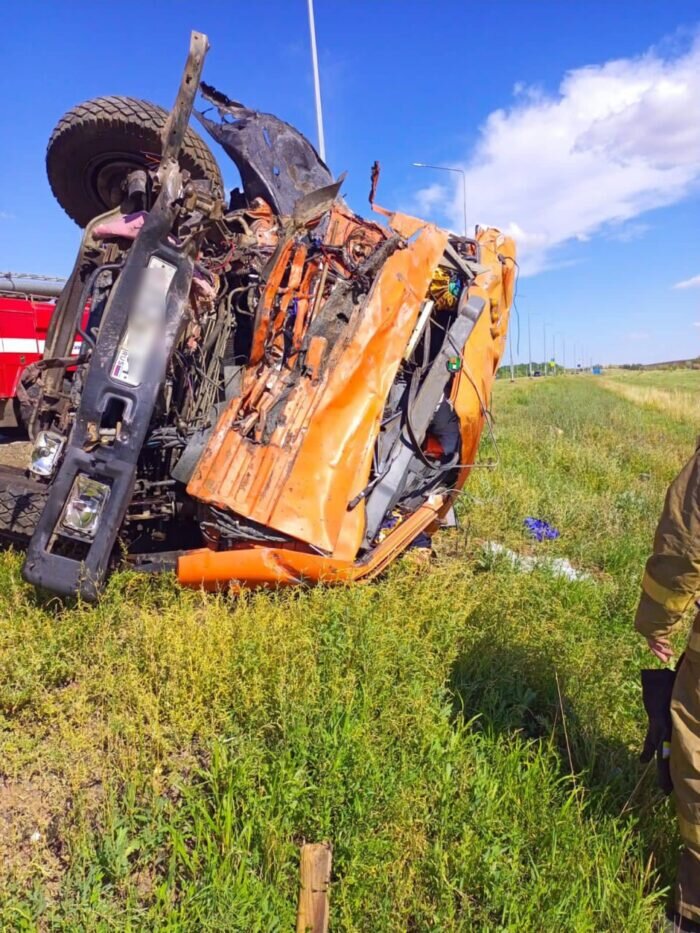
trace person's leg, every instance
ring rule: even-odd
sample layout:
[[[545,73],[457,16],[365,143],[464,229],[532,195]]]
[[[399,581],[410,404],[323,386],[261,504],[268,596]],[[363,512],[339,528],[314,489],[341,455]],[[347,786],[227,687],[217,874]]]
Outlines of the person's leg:
[[[695,921],[700,921],[700,664],[685,657],[676,676],[671,706],[673,725],[671,748],[671,770],[680,834],[685,846],[679,861],[675,893],[675,906],[681,915]]]

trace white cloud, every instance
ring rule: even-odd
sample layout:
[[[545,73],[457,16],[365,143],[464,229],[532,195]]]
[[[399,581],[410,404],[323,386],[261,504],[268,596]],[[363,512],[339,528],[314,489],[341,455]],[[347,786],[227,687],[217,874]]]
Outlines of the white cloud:
[[[700,112],[700,36],[687,51],[666,59],[653,49],[638,58],[620,59],[576,69],[565,75],[556,95],[546,95],[540,90],[516,86],[513,106],[492,112],[483,124],[476,147],[466,164],[469,219],[473,222],[498,226],[517,237],[522,271],[533,274],[552,264],[555,248],[567,242],[584,241],[601,232],[613,233],[649,209],[677,202],[690,193],[700,178],[700,121],[690,116]],[[455,229],[461,229],[461,181],[441,195],[437,184],[418,192],[418,206],[442,209]]]
[[[10,220],[14,220],[14,215],[6,211],[0,210],[0,221]]]
[[[417,192],[416,197],[419,214],[423,216],[430,214],[436,207],[441,207],[449,195],[449,191],[445,186],[434,183]]]
[[[609,236],[611,240],[624,243],[634,242],[644,237],[651,228],[651,225],[643,222],[633,222],[635,221],[619,225],[612,229]]]
[[[700,328],[700,321],[695,321],[694,323],[693,321],[693,326],[699,328]]]
[[[700,275],[698,275],[681,281],[672,286],[675,289],[685,289],[697,287],[700,287]]]

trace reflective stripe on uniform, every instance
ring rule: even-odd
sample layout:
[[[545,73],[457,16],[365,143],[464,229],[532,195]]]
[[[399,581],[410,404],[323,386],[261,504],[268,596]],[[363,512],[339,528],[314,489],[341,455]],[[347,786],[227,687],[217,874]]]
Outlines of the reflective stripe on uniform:
[[[693,593],[679,592],[666,588],[653,579],[647,571],[643,574],[642,587],[646,594],[656,603],[662,606],[668,611],[680,613],[684,612],[693,599]]]
[[[680,834],[684,842],[696,849],[700,848],[700,824],[690,822],[678,812],[677,814]]]

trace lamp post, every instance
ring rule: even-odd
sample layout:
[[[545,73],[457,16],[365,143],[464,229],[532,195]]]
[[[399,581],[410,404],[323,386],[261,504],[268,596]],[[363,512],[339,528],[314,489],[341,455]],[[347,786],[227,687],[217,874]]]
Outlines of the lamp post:
[[[508,344],[509,344],[510,360],[510,370],[511,376],[510,381],[513,382],[515,381],[515,373],[513,356],[512,337],[513,336],[509,335]]]
[[[551,322],[543,322],[543,337],[544,359],[544,375],[548,374],[547,373],[547,352],[546,331],[547,327],[551,326]]]
[[[565,339],[564,335],[560,332],[556,332],[554,336],[554,355],[556,358],[556,338],[561,336],[562,344],[562,359],[564,371],[566,368],[566,348]]]
[[[308,13],[314,84],[315,105],[317,126],[318,142],[318,151],[321,158],[325,163],[325,143],[322,110],[319,72],[316,40],[315,21],[313,4],[313,0],[307,0],[308,6]]]
[[[531,329],[531,318],[537,316],[537,314],[532,314],[528,311],[528,374],[531,378],[533,374],[532,359],[532,352]]]
[[[464,236],[468,237],[467,226],[467,199],[466,174],[463,169],[453,167],[429,164],[420,162],[414,162],[411,164],[415,167],[446,171],[461,175],[462,179],[463,209],[463,214]]]

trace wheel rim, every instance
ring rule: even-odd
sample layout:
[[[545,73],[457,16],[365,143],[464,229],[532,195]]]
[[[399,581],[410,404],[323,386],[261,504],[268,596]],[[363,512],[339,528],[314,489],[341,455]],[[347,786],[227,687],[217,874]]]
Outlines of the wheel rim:
[[[106,208],[110,209],[119,205],[123,198],[123,183],[131,171],[147,167],[150,161],[147,154],[143,153],[109,152],[95,157],[87,164],[84,174],[85,186],[88,194]],[[158,160],[158,156],[154,154],[153,158]]]

